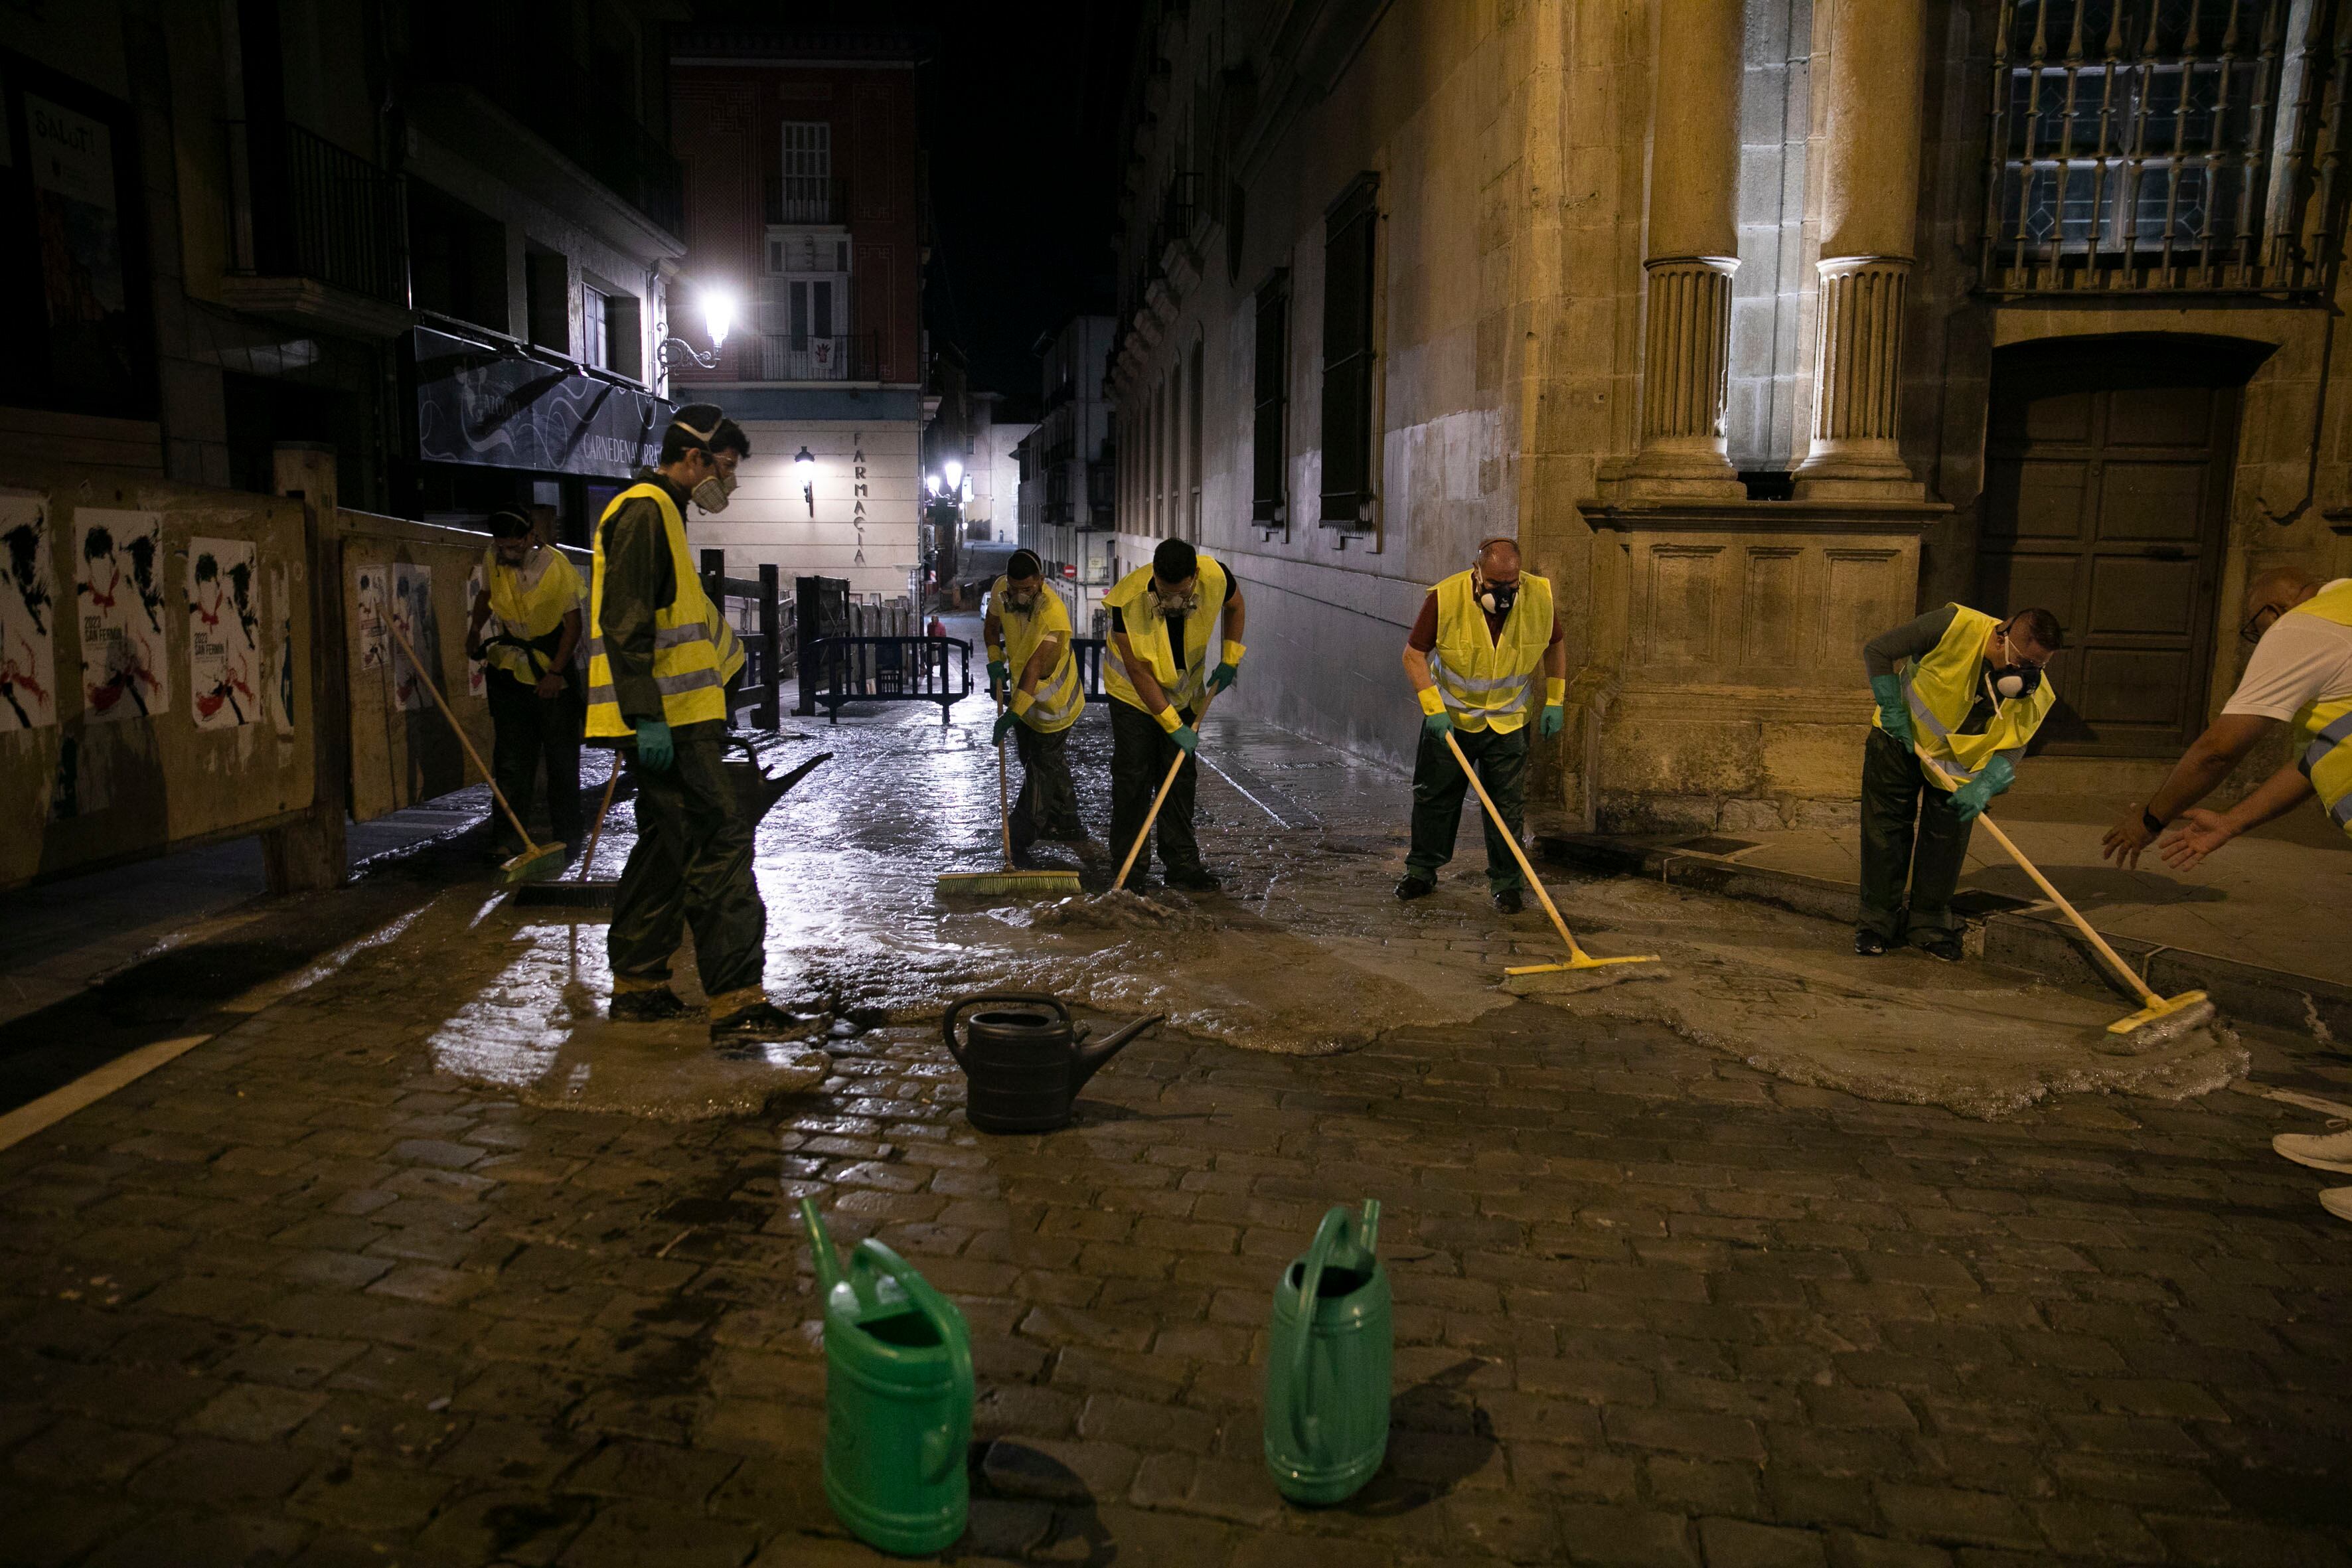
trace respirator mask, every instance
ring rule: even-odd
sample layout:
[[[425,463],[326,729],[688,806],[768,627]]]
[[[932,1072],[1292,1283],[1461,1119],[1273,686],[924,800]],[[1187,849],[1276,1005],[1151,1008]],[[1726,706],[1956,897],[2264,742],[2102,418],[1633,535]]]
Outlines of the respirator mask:
[[[714,514],[724,511],[738,481],[733,475],[714,471],[696,485],[690,492],[691,500],[705,512]],[[685,432],[699,445],[716,470],[719,466],[719,455],[709,447],[725,423],[715,405],[697,405],[691,412],[707,409],[711,426],[709,430],[698,429],[682,417],[673,419],[672,427]]]
[[[1188,616],[1196,609],[1198,603],[1197,588],[1178,593],[1162,592],[1155,585],[1151,591],[1151,596],[1162,616]]]
[[[1481,583],[1476,597],[1481,608],[1490,615],[1504,616],[1508,614],[1515,603],[1518,589],[1517,583],[1506,584]]]
[[[712,474],[699,482],[691,492],[691,499],[704,512],[715,514],[725,510],[738,481],[735,476]]]
[[[2006,700],[2028,696],[2041,686],[2043,672],[2040,667],[2028,663],[2011,663],[1995,667],[1990,679],[1993,689],[2000,699]],[[2004,626],[2000,635],[2004,655],[2013,658],[2008,629]]]

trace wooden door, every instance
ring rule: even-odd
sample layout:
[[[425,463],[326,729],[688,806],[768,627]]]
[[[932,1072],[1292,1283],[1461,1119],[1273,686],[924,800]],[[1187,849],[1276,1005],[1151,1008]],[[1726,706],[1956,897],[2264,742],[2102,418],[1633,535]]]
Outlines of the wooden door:
[[[2069,646],[2051,668],[2059,699],[2036,742],[2036,752],[2097,756],[2172,756],[2202,728],[2226,520],[2239,386],[2251,368],[2241,350],[2214,351],[2210,340],[2080,339],[1996,355],[1975,605],[1997,616],[2041,605],[2060,617]]]

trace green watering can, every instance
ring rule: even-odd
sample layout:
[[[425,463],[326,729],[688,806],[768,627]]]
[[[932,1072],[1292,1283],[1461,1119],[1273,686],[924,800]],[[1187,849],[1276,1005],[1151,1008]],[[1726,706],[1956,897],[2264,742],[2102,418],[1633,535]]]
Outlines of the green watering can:
[[[844,1524],[861,1540],[884,1552],[912,1556],[940,1552],[964,1533],[969,1510],[968,1451],[973,1417],[974,1379],[966,1321],[957,1308],[891,1249],[876,1239],[862,1241],[852,1253],[845,1279],[814,1203],[804,1197],[800,1206],[824,1300],[824,1339],[827,1359],[826,1436],[823,1469],[826,1498]]]
[[[1297,1503],[1338,1504],[1362,1488],[1381,1466],[1389,1433],[1393,1340],[1390,1283],[1375,1254],[1380,1205],[1368,1198],[1359,1221],[1341,1205],[1328,1211],[1307,1254],[1290,1262],[1275,1289],[1263,1425],[1265,1457],[1278,1490]]]

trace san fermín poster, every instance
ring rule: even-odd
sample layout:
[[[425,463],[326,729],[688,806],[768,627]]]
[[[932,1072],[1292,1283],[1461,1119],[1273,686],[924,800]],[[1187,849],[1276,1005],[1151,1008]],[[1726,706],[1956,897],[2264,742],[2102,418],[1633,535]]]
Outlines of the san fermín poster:
[[[194,537],[189,542],[187,582],[191,702],[198,730],[232,729],[257,721],[260,709],[257,588],[255,545],[252,541]]]
[[[45,728],[56,724],[54,648],[56,613],[51,532],[46,503],[39,496],[0,493],[0,733]]]
[[[80,508],[76,510],[76,588],[79,622],[85,719],[96,723],[144,718],[169,711],[171,690],[167,663],[160,513]]]

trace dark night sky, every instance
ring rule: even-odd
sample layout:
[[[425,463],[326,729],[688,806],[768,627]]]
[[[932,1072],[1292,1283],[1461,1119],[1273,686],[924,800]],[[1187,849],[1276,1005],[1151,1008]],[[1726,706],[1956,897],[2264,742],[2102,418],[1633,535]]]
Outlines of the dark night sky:
[[[1115,143],[1140,0],[869,0],[862,4],[758,4],[751,0],[700,0],[698,17],[781,26],[901,26],[926,35],[931,49],[919,76],[934,226],[925,307],[936,350],[953,344],[966,354],[973,388],[1035,399],[1041,372],[1030,351],[1038,337],[1074,311],[1110,309],[1115,269],[1110,251],[1122,159]]]

